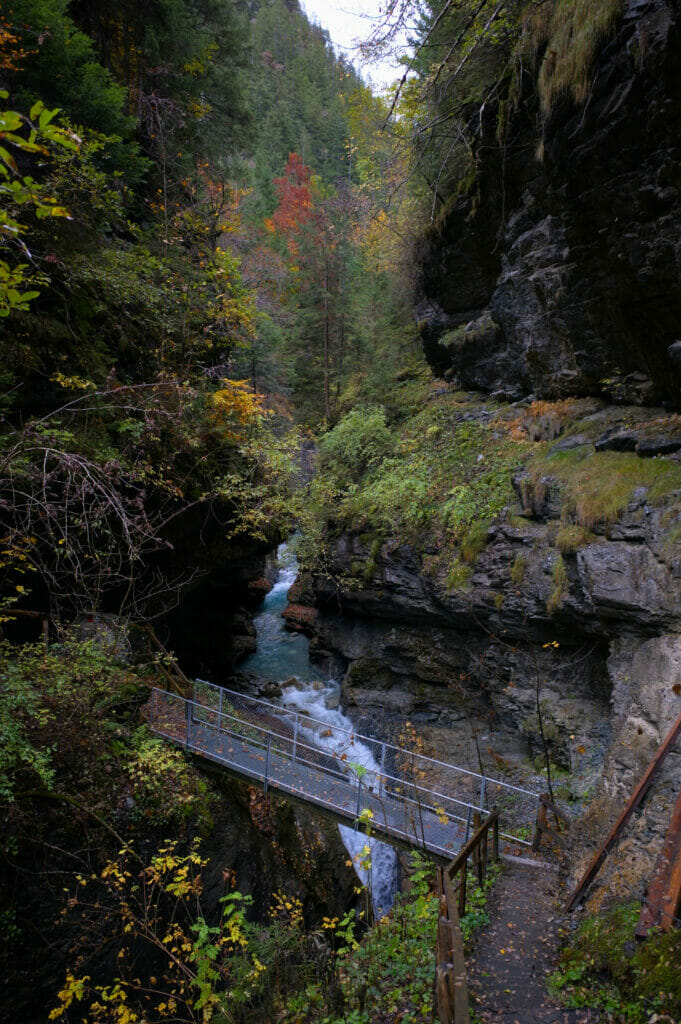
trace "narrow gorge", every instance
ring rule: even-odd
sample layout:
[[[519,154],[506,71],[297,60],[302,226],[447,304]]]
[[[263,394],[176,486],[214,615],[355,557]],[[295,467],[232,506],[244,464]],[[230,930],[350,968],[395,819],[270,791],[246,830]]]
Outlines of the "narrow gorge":
[[[681,0],[406,0],[365,3],[357,48],[340,32],[354,15],[336,0],[153,0],[18,0],[0,14],[0,447],[0,1017],[39,1024],[363,1024],[677,1024],[681,1006]]]

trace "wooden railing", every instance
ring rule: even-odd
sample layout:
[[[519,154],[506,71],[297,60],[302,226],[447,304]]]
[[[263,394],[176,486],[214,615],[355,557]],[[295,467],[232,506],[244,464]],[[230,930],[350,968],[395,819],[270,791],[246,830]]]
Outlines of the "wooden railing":
[[[651,761],[622,812],[594,856],[569,898],[565,908],[569,913],[577,906],[593,881],[609,853],[618,841],[624,827],[644,798],[654,779],[681,735],[681,715],[679,715]]]
[[[499,858],[499,811],[495,808],[482,824],[479,813],[474,818],[475,832],[445,869],[438,869],[438,886],[440,901],[437,938],[436,971],[436,991],[437,1007],[440,1024],[470,1024],[470,1014],[463,943],[459,918],[465,916],[467,888],[468,860],[472,860],[472,867],[479,886],[485,881],[489,859],[489,839],[492,832],[491,860],[496,863]],[[460,878],[455,886],[454,880],[458,874]]]
[[[538,809],[532,846],[534,852],[539,851],[542,836],[546,836],[553,842],[565,850],[568,844],[568,832],[572,823],[569,817],[557,807],[547,794],[541,794],[538,799]],[[550,824],[548,818],[549,811],[553,815],[555,822],[555,827]],[[565,827],[562,831],[561,826]]]

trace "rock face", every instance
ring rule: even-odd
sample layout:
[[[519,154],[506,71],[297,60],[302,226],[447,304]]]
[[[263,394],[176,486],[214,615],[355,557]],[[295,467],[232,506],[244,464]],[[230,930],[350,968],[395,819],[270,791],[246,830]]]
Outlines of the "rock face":
[[[677,60],[681,45],[681,20],[678,0],[626,0],[619,29],[601,50],[588,101],[578,109],[568,98],[558,103],[544,127],[541,160],[531,157],[538,147],[536,87],[529,73],[502,152],[495,138],[496,112],[491,109],[479,139],[476,179],[468,193],[452,201],[427,240],[419,309],[424,352],[437,374],[457,377],[464,385],[515,397],[532,392],[541,398],[604,393],[616,401],[648,403],[662,399],[677,407],[681,402],[681,86]]]
[[[560,512],[550,481],[543,481],[542,496],[522,517],[509,514],[492,526],[467,586],[449,591],[443,579],[429,575],[422,558],[409,547],[385,543],[379,554],[358,535],[344,535],[335,542],[332,584],[327,577],[313,581],[316,609],[312,656],[343,673],[342,702],[360,729],[397,738],[406,718],[416,727],[429,755],[496,776],[503,774],[545,789],[543,749],[538,704],[559,798],[586,812],[582,833],[585,857],[621,808],[681,709],[681,555],[669,532],[669,510],[648,506],[643,492],[608,529],[596,527],[574,551],[556,549]],[[681,778],[681,758],[672,755],[624,844],[632,897],[640,896],[642,881],[652,868]],[[515,481],[519,496],[528,493],[521,473]],[[607,870],[616,879],[619,859],[612,857]],[[637,855],[633,870],[631,841]]]

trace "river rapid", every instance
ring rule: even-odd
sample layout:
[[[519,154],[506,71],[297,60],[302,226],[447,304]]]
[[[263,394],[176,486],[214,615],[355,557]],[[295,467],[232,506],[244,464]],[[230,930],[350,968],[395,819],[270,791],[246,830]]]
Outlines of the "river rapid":
[[[294,552],[285,543],[277,551],[278,575],[254,622],[257,632],[257,650],[241,666],[243,671],[281,685],[284,693],[275,703],[301,714],[300,735],[308,743],[334,753],[340,740],[335,737],[335,730],[353,731],[355,726],[339,705],[340,684],[332,678],[322,678],[309,662],[309,639],[302,635],[289,633],[285,628],[282,614],[287,604],[287,594],[297,575],[298,568]],[[389,845],[367,837],[350,827],[339,825],[340,835],[361,881],[370,889],[375,916],[382,917],[391,909],[399,881],[399,869],[395,850]],[[357,740],[353,746],[352,760],[366,769],[368,775],[379,774],[380,768],[369,748]],[[305,729],[304,715],[328,724],[329,730]],[[368,845],[370,849],[368,857],[362,853]],[[295,685],[283,685],[294,679]]]

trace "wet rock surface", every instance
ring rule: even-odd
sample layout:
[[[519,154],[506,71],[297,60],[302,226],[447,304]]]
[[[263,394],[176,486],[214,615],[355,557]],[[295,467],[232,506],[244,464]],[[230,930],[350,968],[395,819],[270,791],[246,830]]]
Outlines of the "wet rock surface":
[[[557,103],[542,132],[542,160],[530,156],[538,147],[538,103],[533,75],[529,73],[502,152],[495,138],[496,112],[489,110],[480,130],[476,178],[469,192],[453,200],[427,240],[419,317],[425,354],[438,374],[457,377],[463,384],[513,398],[532,392],[541,397],[606,393],[614,401],[649,404],[664,398],[677,407],[681,398],[681,362],[678,326],[681,315],[681,180],[679,139],[681,135],[681,86],[676,67],[681,36],[678,4],[660,0],[644,3],[628,0],[617,32],[602,48],[588,101],[578,108],[567,97]]]

